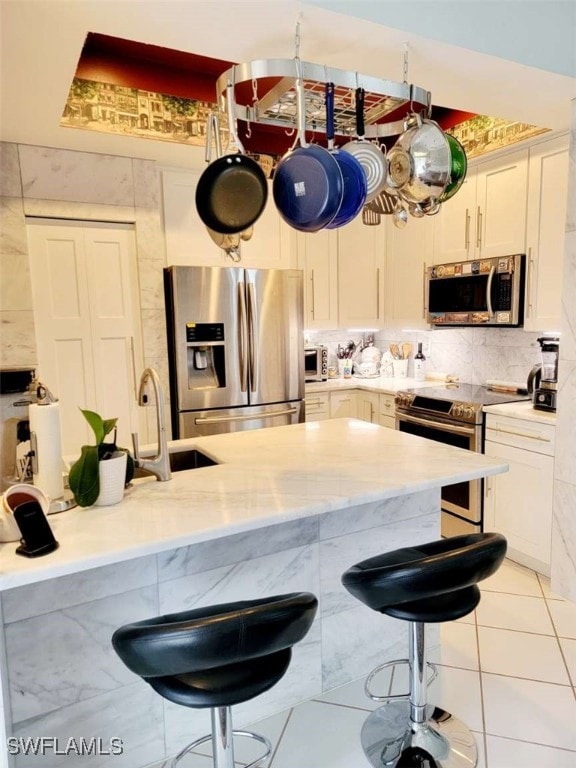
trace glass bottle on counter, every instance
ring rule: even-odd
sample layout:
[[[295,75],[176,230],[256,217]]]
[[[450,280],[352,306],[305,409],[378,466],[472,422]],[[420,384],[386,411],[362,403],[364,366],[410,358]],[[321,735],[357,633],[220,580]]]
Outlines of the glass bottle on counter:
[[[416,381],[425,381],[425,371],[426,359],[422,351],[422,344],[420,341],[418,344],[418,349],[414,357],[414,377]]]

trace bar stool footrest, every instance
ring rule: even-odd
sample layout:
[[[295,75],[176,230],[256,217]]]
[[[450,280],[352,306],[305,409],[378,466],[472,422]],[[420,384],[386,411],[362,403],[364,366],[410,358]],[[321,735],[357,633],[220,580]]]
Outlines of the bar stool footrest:
[[[256,741],[262,744],[265,748],[265,752],[255,760],[247,764],[244,764],[243,768],[263,768],[263,763],[271,757],[272,747],[271,742],[264,736],[249,731],[233,730],[232,734],[234,738],[248,738]],[[188,754],[192,752],[202,745],[214,739],[211,733],[196,740],[187,746],[173,758],[169,765],[169,768],[176,768],[180,760]]]
[[[395,700],[409,700],[410,693],[380,696],[374,695],[370,689],[370,684],[375,676],[385,669],[403,665],[410,665],[410,659],[399,659],[390,661],[378,666],[371,671],[366,679],[364,687],[365,694],[374,701],[381,702],[385,702]],[[428,678],[426,682],[427,687],[434,681],[438,674],[438,670],[435,664],[428,662],[425,664],[432,673]]]

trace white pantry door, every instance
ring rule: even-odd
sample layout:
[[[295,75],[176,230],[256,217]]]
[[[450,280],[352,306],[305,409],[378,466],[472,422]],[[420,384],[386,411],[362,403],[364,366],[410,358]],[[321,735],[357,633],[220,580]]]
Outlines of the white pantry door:
[[[105,418],[118,417],[118,445],[131,447],[131,431],[138,431],[138,407],[136,401],[136,376],[143,368],[135,240],[133,228],[129,225],[29,218],[27,222],[38,360],[38,377],[60,400],[63,454],[78,455],[81,444],[93,442],[93,436],[78,408],[95,410]]]

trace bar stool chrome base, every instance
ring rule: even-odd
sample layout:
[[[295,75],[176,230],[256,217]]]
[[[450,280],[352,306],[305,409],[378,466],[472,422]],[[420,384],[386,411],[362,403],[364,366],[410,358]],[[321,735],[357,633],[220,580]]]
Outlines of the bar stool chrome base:
[[[413,722],[410,717],[410,703],[406,701],[395,701],[387,703],[371,713],[364,723],[361,734],[361,742],[365,755],[374,768],[473,768],[477,766],[478,754],[474,735],[464,723],[452,715],[439,708],[428,705],[426,709],[426,721],[422,723]]]

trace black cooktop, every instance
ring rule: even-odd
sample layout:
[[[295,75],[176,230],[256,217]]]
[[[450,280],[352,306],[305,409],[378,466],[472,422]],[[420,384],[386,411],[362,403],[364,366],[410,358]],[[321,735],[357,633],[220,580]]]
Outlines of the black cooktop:
[[[431,399],[455,401],[478,406],[493,405],[503,403],[530,400],[530,395],[496,391],[491,390],[484,386],[461,383],[450,383],[432,387],[414,387],[402,391],[415,395],[419,395]]]

